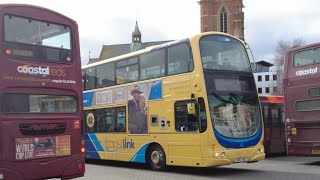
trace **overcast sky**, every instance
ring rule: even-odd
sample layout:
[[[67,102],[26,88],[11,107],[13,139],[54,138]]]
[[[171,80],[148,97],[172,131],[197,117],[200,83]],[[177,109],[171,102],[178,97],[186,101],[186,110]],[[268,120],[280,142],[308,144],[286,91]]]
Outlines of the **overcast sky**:
[[[77,21],[79,27],[81,54],[83,65],[88,61],[89,49],[91,52],[91,57],[98,57],[103,44],[105,45],[127,43],[131,43],[131,34],[134,28],[136,19],[138,20],[143,42],[153,41],[172,40],[184,38],[200,32],[200,6],[196,3],[200,0],[91,0],[87,1],[81,0],[0,0],[0,4],[7,3],[17,3],[32,4],[48,8],[64,14]],[[256,60],[263,60],[272,61],[275,48],[278,41],[281,40],[289,41],[295,38],[303,38],[307,44],[310,43],[320,42],[320,13],[319,9],[320,5],[320,0],[243,0],[245,17],[245,39],[250,45]]]

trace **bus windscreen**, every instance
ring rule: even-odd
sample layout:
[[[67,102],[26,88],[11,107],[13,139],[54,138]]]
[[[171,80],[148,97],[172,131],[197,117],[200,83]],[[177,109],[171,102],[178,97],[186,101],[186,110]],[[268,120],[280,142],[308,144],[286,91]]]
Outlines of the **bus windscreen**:
[[[201,56],[203,67],[203,69],[222,70],[238,71],[247,72],[251,72],[248,57],[245,50],[244,46],[238,41],[230,37],[224,36],[214,35],[216,36],[206,36],[200,39],[200,46]]]

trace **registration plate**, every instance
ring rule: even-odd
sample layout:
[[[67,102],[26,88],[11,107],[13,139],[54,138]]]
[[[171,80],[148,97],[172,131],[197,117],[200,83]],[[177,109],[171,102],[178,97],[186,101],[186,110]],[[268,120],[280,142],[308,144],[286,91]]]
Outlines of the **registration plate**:
[[[320,154],[320,149],[313,149],[312,152],[312,154]]]
[[[236,163],[247,162],[248,161],[247,157],[237,157],[235,160]]]

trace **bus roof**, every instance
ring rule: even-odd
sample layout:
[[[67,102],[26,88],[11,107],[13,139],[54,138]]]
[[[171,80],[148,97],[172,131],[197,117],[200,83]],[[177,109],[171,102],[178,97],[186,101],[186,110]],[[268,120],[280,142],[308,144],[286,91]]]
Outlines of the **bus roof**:
[[[284,99],[284,97],[282,96],[259,96],[260,102],[263,103],[283,103]]]
[[[55,14],[71,21],[73,22],[71,23],[77,24],[77,22],[67,16],[64,15],[60,13],[44,7],[34,5],[26,4],[20,4],[10,3],[8,4],[0,4],[0,9],[13,8],[34,8],[45,11]]]
[[[288,53],[291,52],[298,51],[303,49],[307,49],[315,46],[319,46],[320,44],[320,42],[316,43],[315,43],[302,46],[292,48],[287,51]]]
[[[189,38],[182,39],[178,40],[176,40],[161,44],[148,47],[147,47],[144,49],[133,52],[115,57],[103,60],[86,65],[82,66],[82,69],[84,69],[92,67],[103,64],[109,62],[118,61],[116,60],[124,59],[137,56],[138,55],[154,50],[163,48],[174,45],[180,43],[189,41],[189,39],[198,38],[205,35],[223,35],[228,36],[234,38],[238,40],[242,43],[244,43],[242,40],[228,34],[220,32],[215,32],[214,31],[210,32],[200,33]]]

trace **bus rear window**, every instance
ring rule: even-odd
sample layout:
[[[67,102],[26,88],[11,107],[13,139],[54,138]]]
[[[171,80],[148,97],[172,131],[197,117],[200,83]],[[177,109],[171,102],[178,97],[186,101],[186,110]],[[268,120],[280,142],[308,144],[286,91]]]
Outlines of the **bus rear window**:
[[[320,110],[320,99],[316,99],[312,100],[298,101],[295,104],[295,109],[298,111],[313,111]]]
[[[71,31],[70,27],[63,25],[55,24],[47,22],[11,15],[4,15],[4,38],[5,42],[4,44],[5,48],[4,50],[6,55],[29,58],[36,60],[40,60],[54,62],[61,62],[70,63],[74,60],[71,56],[72,43],[71,38]]]
[[[294,67],[308,66],[309,65],[320,64],[320,48],[313,48],[315,49],[311,49],[303,51],[298,52],[294,54],[293,61]]]
[[[4,95],[2,106],[3,108],[3,112],[8,113],[76,113],[77,111],[77,102],[76,97],[72,96],[54,95],[27,94],[22,94],[8,93]]]

